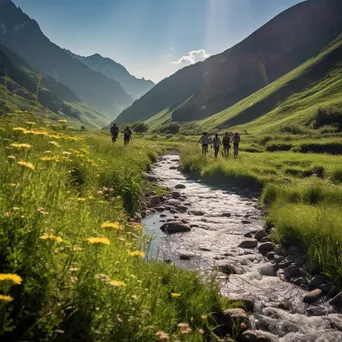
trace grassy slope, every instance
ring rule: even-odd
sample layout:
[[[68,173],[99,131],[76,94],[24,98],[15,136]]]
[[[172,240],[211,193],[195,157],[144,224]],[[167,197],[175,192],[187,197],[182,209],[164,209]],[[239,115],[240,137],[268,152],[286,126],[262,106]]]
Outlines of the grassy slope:
[[[190,146],[181,150],[182,167],[189,172],[193,172],[206,181],[216,184],[229,184],[255,190],[263,190],[263,200],[268,212],[268,220],[272,221],[276,228],[272,234],[274,241],[285,245],[298,244],[305,248],[311,260],[311,266],[315,271],[319,270],[327,274],[336,285],[342,286],[342,214],[340,209],[342,202],[342,157],[319,154],[301,154],[288,152],[268,153],[250,153],[242,152],[237,160],[231,159],[226,160],[220,156],[216,162],[211,152],[205,161],[201,158],[200,150]]]
[[[141,174],[161,150],[160,145],[138,139],[125,149],[122,143],[112,144],[108,135],[97,133],[86,133],[80,136],[62,126],[49,128],[31,123],[35,117],[25,114],[1,117],[0,134],[0,207],[0,273],[16,273],[23,279],[22,284],[5,283],[0,280],[0,294],[12,296],[12,302],[5,303],[6,297],[0,297],[2,308],[0,314],[0,334],[7,340],[19,340],[42,341],[57,339],[63,341],[77,340],[88,341],[153,341],[159,339],[154,335],[161,330],[172,335],[172,340],[203,341],[199,328],[207,329],[212,313],[221,310],[224,304],[214,284],[205,283],[194,273],[185,271],[164,263],[145,262],[142,257],[130,252],[148,250],[148,242],[142,237],[140,225],[129,223],[127,214],[135,211],[139,205],[138,201],[144,183]],[[183,338],[178,326],[180,322],[189,323],[193,332]],[[110,244],[91,244],[86,240],[92,237],[108,238]],[[102,224],[107,221],[113,223],[107,228],[103,228]],[[31,164],[18,165],[19,160]],[[5,330],[9,323],[12,330]]]
[[[313,119],[316,109],[323,107],[342,106],[342,96],[335,96],[342,93],[342,67],[341,63],[342,49],[342,35],[337,40],[332,43],[316,57],[311,59],[296,69],[257,92],[225,110],[197,123],[202,128],[214,130],[219,127],[232,126],[241,129],[246,129],[253,133],[261,133],[273,132],[278,129],[283,125],[308,125]],[[242,122],[251,121],[243,125]]]

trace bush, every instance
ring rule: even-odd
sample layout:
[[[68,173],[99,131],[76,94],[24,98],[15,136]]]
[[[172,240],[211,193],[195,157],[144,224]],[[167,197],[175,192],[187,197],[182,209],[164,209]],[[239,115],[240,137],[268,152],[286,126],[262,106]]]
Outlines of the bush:
[[[179,132],[180,128],[180,124],[176,123],[168,123],[170,124],[163,125],[159,130],[160,133],[167,134],[177,134]]]
[[[337,168],[333,170],[331,175],[331,179],[332,181],[341,183],[342,181],[342,168]]]
[[[149,126],[146,123],[142,122],[136,122],[131,125],[131,128],[137,133],[143,133],[148,131],[149,130]]]
[[[271,144],[267,144],[266,149],[266,151],[270,152],[279,151],[290,151],[293,146],[292,144],[278,143],[275,143]]]
[[[316,113],[315,117],[314,126],[315,129],[322,127],[322,126],[331,125],[337,126],[339,131],[341,131],[342,129],[342,113],[340,109],[332,108],[319,108]]]

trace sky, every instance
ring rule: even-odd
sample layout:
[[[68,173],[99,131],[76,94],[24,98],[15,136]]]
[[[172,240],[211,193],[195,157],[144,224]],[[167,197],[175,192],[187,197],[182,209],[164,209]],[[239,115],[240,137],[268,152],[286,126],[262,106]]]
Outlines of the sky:
[[[21,7],[24,12],[37,21],[45,35],[52,41],[61,47],[66,48],[77,54],[86,56],[98,53],[105,57],[108,57],[125,66],[131,74],[158,82],[185,66],[203,60],[211,55],[219,53],[235,45],[282,11],[304,0],[12,0],[16,5]]]

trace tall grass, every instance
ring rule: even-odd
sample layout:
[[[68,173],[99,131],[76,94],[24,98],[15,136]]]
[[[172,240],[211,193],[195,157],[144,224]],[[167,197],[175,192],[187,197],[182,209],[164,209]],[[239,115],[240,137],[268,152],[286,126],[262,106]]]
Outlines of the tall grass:
[[[1,339],[15,341],[73,341],[155,341],[164,333],[169,334],[170,338],[191,341],[203,341],[203,331],[210,331],[209,322],[212,313],[220,311],[224,304],[214,283],[200,279],[196,273],[185,271],[163,263],[149,263],[144,260],[144,253],[148,245],[141,231],[141,225],[129,219],[129,215],[136,210],[143,182],[139,174],[148,167],[158,148],[154,145],[139,141],[125,148],[111,143],[109,137],[99,134],[78,135],[64,127],[65,123],[51,129],[11,117],[1,121],[0,140],[0,334]],[[192,331],[188,330],[185,338],[177,324],[182,322],[188,323]]]

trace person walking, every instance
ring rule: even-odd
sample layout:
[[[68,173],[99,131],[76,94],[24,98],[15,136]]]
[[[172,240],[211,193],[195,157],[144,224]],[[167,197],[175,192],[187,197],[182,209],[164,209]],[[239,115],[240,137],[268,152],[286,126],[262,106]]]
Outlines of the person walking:
[[[119,130],[118,126],[114,123],[111,128],[110,130],[112,138],[112,142],[115,142],[117,140],[119,132]]]
[[[229,137],[228,132],[226,132],[225,135],[222,140],[223,148],[223,155],[224,157],[228,157],[229,156],[229,152],[231,145],[230,146],[231,141],[230,136]]]
[[[221,144],[221,141],[217,133],[216,133],[214,138],[213,138],[214,154],[216,160],[217,158]]]
[[[124,131],[124,145],[128,145],[130,141],[132,138],[132,132],[128,126],[127,126]]]
[[[202,144],[202,156],[205,157],[206,157],[206,153],[208,152],[208,145],[211,144],[212,144],[211,139],[208,135],[207,132],[204,132],[199,140],[197,144],[200,143]]]
[[[232,137],[234,148],[234,158],[237,158],[238,156],[239,150],[240,136],[238,132],[235,132],[233,138]]]

